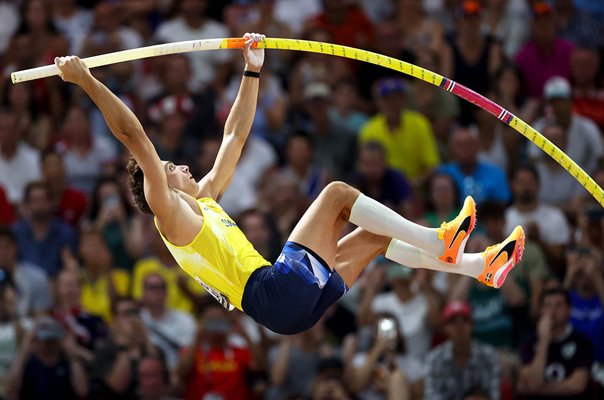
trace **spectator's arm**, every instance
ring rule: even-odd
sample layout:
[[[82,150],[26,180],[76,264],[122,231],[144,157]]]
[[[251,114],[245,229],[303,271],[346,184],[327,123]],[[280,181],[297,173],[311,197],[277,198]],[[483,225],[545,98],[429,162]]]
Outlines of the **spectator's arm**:
[[[521,367],[518,385],[518,390],[520,394],[527,394],[536,393],[543,384],[544,382],[544,370],[546,362],[549,343],[544,340],[538,339],[534,356],[531,362],[527,365]]]
[[[357,366],[352,368],[350,387],[352,391],[356,393],[365,390],[373,380],[375,368],[380,357],[384,352],[385,340],[380,338],[378,338],[375,342],[370,351],[366,355],[364,362]]]
[[[105,378],[106,385],[113,391],[119,393],[125,392],[128,388],[132,379],[131,366],[131,361],[128,352],[124,351],[119,351],[109,372]]]
[[[382,268],[376,265],[368,273],[368,278],[366,282],[366,285],[362,293],[357,314],[357,323],[362,326],[370,325],[373,315],[372,304],[375,297],[380,290],[385,276],[385,268]]]
[[[526,297],[523,291],[514,279],[510,279],[505,281],[504,285],[501,288],[501,292],[508,306],[513,307],[522,307],[526,305],[527,301]]]
[[[471,277],[462,276],[458,276],[450,292],[449,297],[449,301],[458,300],[463,301],[467,301],[468,299],[470,288],[472,281]]]
[[[569,396],[580,395],[586,390],[589,383],[589,372],[588,368],[580,368],[573,372],[570,377],[558,382],[549,382],[545,384],[537,391],[534,393],[542,396]]]
[[[33,338],[33,332],[28,332],[24,339],[22,346],[9,371],[6,377],[5,384],[6,398],[9,400],[18,399],[20,395],[25,367],[31,353],[31,349]]]
[[[433,353],[429,354],[426,364],[427,366],[427,372],[425,380],[424,391],[424,399],[435,400],[445,400],[446,398],[438,391],[436,383],[443,378],[439,376],[435,358],[431,357]]]
[[[88,379],[83,363],[80,359],[76,358],[70,358],[69,362],[70,368],[70,382],[73,388],[76,395],[80,398],[87,398],[89,391]]]
[[[194,366],[196,350],[197,346],[197,341],[193,346],[187,347],[181,355],[179,362],[176,369],[177,374],[181,380],[181,381],[186,382]]]
[[[406,378],[400,369],[397,368],[391,373],[389,381],[387,385],[387,400],[411,400],[411,393],[409,385]]]
[[[279,388],[284,382],[287,375],[292,345],[293,345],[291,337],[285,337],[282,342],[279,348],[275,361],[271,367],[269,372],[271,384]]]

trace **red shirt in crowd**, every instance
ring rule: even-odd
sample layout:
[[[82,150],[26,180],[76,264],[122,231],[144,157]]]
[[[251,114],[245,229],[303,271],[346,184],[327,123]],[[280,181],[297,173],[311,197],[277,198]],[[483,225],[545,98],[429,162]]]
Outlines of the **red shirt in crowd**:
[[[574,90],[573,95],[573,110],[578,114],[587,117],[595,122],[603,133],[604,131],[604,89],[595,89],[583,91]]]
[[[14,214],[13,209],[6,196],[4,189],[0,186],[0,225],[10,225],[14,220]]]
[[[223,349],[215,349],[200,348],[196,351],[195,358],[194,368],[187,381],[186,396],[186,400],[197,400],[204,399],[204,397],[212,394],[223,400],[244,400],[249,398],[249,390],[246,378],[246,374],[250,367],[252,357],[249,350],[242,348],[234,348],[231,347]]]
[[[360,48],[371,48],[373,44],[374,36],[373,26],[371,22],[358,7],[350,7],[348,11],[347,17],[343,23],[339,24],[334,24],[329,21],[326,14],[322,13],[314,17],[307,21],[308,28],[320,28],[326,31],[330,34],[332,42],[336,44]]]
[[[61,219],[73,226],[77,226],[80,220],[86,211],[88,202],[85,194],[73,188],[68,188],[63,191],[58,212]]]

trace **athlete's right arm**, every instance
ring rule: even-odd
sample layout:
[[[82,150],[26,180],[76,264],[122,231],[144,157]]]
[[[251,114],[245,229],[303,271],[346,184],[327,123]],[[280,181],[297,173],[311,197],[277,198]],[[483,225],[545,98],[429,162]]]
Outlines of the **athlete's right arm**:
[[[153,193],[153,196],[146,196],[150,208],[160,221],[169,221],[175,209],[178,205],[178,199],[176,194],[169,190],[165,169],[153,145],[144,131],[139,121],[129,108],[103,84],[92,76],[85,64],[77,56],[55,58],[55,63],[61,71],[60,75],[63,80],[76,84],[82,88],[94,102],[102,113],[108,125],[115,137],[127,147],[145,174],[145,193]]]

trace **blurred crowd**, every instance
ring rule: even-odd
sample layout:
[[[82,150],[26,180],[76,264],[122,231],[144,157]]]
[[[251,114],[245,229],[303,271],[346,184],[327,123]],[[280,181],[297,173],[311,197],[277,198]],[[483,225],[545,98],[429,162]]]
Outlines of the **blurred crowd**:
[[[312,330],[293,336],[277,336],[237,311],[227,312],[180,270],[153,226],[153,220],[134,209],[127,186],[126,153],[109,131],[100,113],[82,91],[56,77],[14,85],[9,82],[12,71],[53,63],[54,57],[72,54],[84,57],[147,45],[192,39],[238,37],[246,32],[335,43],[373,51],[425,67],[485,95],[536,128],[604,187],[604,1],[592,0],[18,0],[0,1],[0,381],[0,399],[186,399],[205,400],[272,399],[362,400],[397,399],[600,399],[604,394],[604,208],[561,166],[497,118],[437,87],[371,64],[320,54],[267,50],[254,124],[231,185],[220,202],[264,258],[274,262],[297,220],[328,182],[344,180],[408,218],[432,228],[456,216],[464,196],[472,194],[478,205],[478,225],[466,249],[475,253],[504,239],[518,223],[524,227],[528,238],[523,259],[500,290],[492,290],[466,277],[407,268],[378,257],[355,285]],[[226,49],[159,57],[93,69],[93,73],[138,115],[161,158],[186,165],[199,179],[211,168],[221,142],[222,128],[237,93],[243,66],[241,52]]]

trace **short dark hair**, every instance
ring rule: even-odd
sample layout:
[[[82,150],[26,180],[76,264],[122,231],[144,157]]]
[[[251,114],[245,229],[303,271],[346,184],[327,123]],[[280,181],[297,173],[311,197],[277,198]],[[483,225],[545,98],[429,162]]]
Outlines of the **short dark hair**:
[[[478,206],[477,215],[480,215],[481,220],[498,220],[505,219],[505,204],[501,202],[493,200],[488,200],[483,202]]]
[[[132,297],[128,296],[117,296],[112,302],[111,300],[111,305],[110,310],[112,315],[114,316],[117,314],[117,310],[120,304],[125,303],[130,303],[135,304],[138,308],[139,306],[139,302]]]
[[[540,184],[540,180],[539,173],[537,169],[534,164],[527,162],[519,165],[514,169],[512,175],[511,174],[512,180],[515,179],[518,173],[523,171],[531,173],[538,184]]]
[[[308,132],[304,130],[296,130],[289,134],[286,139],[285,147],[287,148],[293,139],[294,139],[298,138],[303,140],[308,144],[310,148],[314,150],[315,142],[314,144],[314,139],[309,132]]]
[[[46,195],[49,196],[49,191],[48,187],[44,182],[38,181],[34,181],[27,184],[24,190],[24,194],[23,199],[25,203],[29,202],[32,192],[37,189],[41,189],[45,191]]]
[[[547,297],[559,296],[563,297],[565,301],[569,307],[571,305],[571,301],[570,296],[567,290],[562,287],[554,287],[543,291],[540,297],[540,305],[543,305],[544,302]]]
[[[130,156],[127,165],[127,169],[129,177],[128,181],[133,197],[134,202],[138,209],[144,213],[147,214],[153,215],[145,196],[144,189],[144,175],[143,171],[138,164],[134,157]]]
[[[0,239],[5,238],[9,240],[14,244],[16,245],[17,243],[17,239],[14,233],[9,227],[5,226],[0,226]]]

